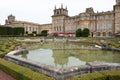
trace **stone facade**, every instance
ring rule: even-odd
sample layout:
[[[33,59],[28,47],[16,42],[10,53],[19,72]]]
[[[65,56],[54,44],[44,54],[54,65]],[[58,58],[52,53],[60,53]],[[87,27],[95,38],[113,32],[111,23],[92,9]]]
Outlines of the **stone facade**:
[[[51,34],[52,32],[52,24],[42,24],[41,26],[40,24],[39,31],[40,32],[44,30],[48,30],[49,32],[47,33]]]
[[[15,16],[10,15],[9,17],[8,15],[8,20],[6,20],[6,24],[4,25],[15,27],[24,27],[26,32],[31,33],[34,31],[37,31],[35,32],[39,33],[43,30],[49,30],[49,33],[52,34],[62,35],[73,36],[75,35],[75,31],[79,28],[83,30],[84,28],[88,28],[90,31],[90,36],[95,37],[109,37],[114,36],[114,34],[120,33],[120,0],[116,0],[116,4],[112,7],[114,8],[112,11],[100,12],[95,13],[93,8],[92,7],[88,8],[86,8],[85,12],[79,14],[75,16],[69,16],[68,13],[67,7],[65,8],[64,9],[62,4],[61,7],[57,9],[55,5],[54,14],[52,16],[52,23],[48,24],[44,24],[40,25],[40,24],[33,23],[21,21],[17,21],[15,20]]]
[[[120,32],[120,0],[116,0],[116,5],[114,5],[114,10],[110,11],[103,12],[99,12],[95,13],[92,7],[88,8],[86,8],[86,11],[82,13],[78,14],[80,15],[72,16],[73,17],[68,16],[68,12],[67,7],[65,10],[61,4],[61,8],[56,9],[56,8],[55,6],[54,15],[52,17],[52,28],[54,33],[58,33],[59,34],[61,33],[66,34],[70,36],[74,35],[75,31],[79,28],[83,30],[84,28],[88,28],[90,31],[91,36],[100,37],[108,37],[115,36],[113,35]]]
[[[19,21],[15,20],[15,16],[13,16],[12,14],[8,16],[8,18],[5,23],[5,26],[16,27],[24,27],[26,33],[31,34],[32,32],[36,32],[38,35],[39,31],[39,28],[40,24],[29,22],[23,21]]]

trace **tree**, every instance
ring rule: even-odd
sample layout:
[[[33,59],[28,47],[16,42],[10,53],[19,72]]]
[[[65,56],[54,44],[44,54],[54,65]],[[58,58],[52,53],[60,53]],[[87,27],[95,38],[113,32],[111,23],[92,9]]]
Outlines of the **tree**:
[[[77,29],[76,32],[76,37],[81,37],[82,36],[82,32],[81,29]]]
[[[41,36],[47,36],[48,34],[48,30],[45,30],[41,31]]]
[[[82,37],[88,37],[90,34],[90,32],[88,28],[84,28],[82,32]]]
[[[13,28],[12,27],[0,26],[0,35],[7,36],[14,36],[19,35],[19,36],[24,34],[24,28],[23,27],[19,27]]]
[[[13,28],[14,32],[14,35],[23,35],[24,33],[24,28],[22,27],[15,27],[17,28]]]

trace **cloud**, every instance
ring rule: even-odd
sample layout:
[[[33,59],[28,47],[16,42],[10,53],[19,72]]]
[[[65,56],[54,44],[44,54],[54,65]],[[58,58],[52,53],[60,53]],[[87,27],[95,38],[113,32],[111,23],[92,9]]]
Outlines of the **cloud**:
[[[113,0],[0,0],[0,23],[4,24],[4,21],[8,15],[12,13],[14,15],[15,15],[17,20],[22,20],[39,23],[49,23],[53,20],[51,20],[51,17],[53,14],[54,7],[56,4],[57,8],[61,6],[61,4],[62,2],[65,8],[67,6],[69,13],[70,16],[78,15],[79,13],[84,12],[87,7],[93,7],[95,11],[103,11],[112,10],[113,8],[114,3],[115,5],[115,1]]]

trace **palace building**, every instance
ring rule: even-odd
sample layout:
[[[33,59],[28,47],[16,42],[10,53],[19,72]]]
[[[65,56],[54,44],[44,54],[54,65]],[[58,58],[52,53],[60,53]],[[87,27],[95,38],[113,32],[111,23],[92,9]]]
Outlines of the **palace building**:
[[[75,16],[72,16],[72,17],[68,15],[68,13],[67,6],[65,9],[62,4],[60,8],[56,8],[56,6],[55,5],[54,14],[52,16],[52,23],[48,24],[40,24],[28,22],[22,21],[17,21],[15,20],[15,16],[11,15],[7,17],[9,18],[7,19],[5,24],[6,26],[17,27],[23,27],[25,28],[25,32],[27,32],[29,34],[33,32],[33,31],[37,33],[38,34],[43,30],[48,30],[49,32],[49,34],[55,34],[59,36],[66,36],[64,35],[71,36],[75,36],[75,31],[80,28],[82,31],[84,28],[88,28],[90,31],[90,36],[99,37],[111,37],[118,33],[120,33],[120,0],[116,0],[116,4],[113,6],[113,10],[112,11],[100,12],[95,13],[93,8],[92,7],[88,8],[86,8],[85,12],[79,14]]]

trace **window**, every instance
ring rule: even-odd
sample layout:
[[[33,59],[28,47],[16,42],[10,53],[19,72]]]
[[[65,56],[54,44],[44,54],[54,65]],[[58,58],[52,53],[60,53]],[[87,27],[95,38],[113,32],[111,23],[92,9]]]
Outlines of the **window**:
[[[57,25],[57,31],[59,31],[59,27]]]
[[[110,32],[108,32],[108,36],[112,36],[112,33]]]
[[[108,23],[108,30],[112,30],[112,26],[111,23]]]
[[[97,24],[97,30],[100,30],[100,24]]]
[[[27,29],[29,28],[25,27],[25,31],[27,31]]]
[[[33,31],[35,31],[34,27],[33,26]]]
[[[104,36],[106,36],[106,33],[104,32],[101,34]]]
[[[83,20],[84,20],[84,16],[80,19]]]
[[[91,16],[90,19],[93,20],[94,20],[94,16]]]
[[[100,16],[99,17],[98,15],[97,20],[100,20]]]
[[[82,30],[86,27],[85,26],[83,23],[81,26],[81,30]]]
[[[111,19],[111,15],[108,15],[108,19]]]
[[[100,32],[99,33],[98,31],[97,36],[100,36]]]
[[[101,16],[103,17],[103,20],[105,20],[105,16]]]
[[[91,30],[94,30],[94,24],[91,24]]]
[[[61,30],[61,25],[59,28],[60,32]]]
[[[65,29],[67,32],[69,27],[67,26],[66,26]]]
[[[54,27],[54,31],[56,31],[56,27]]]
[[[29,31],[31,31],[31,27],[29,27]]]
[[[61,25],[61,31],[63,31],[63,27]]]
[[[103,22],[102,26],[102,30],[106,30],[106,26]]]

